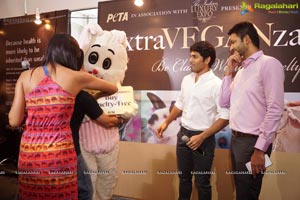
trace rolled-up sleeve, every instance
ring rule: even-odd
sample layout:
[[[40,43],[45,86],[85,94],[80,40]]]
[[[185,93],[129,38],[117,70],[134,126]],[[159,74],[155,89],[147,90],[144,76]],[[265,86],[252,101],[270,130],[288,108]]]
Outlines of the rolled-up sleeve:
[[[181,89],[179,95],[176,100],[175,105],[178,109],[183,110],[183,106],[184,102],[183,103],[184,99],[184,89],[183,85],[184,83],[184,79],[181,84]]]

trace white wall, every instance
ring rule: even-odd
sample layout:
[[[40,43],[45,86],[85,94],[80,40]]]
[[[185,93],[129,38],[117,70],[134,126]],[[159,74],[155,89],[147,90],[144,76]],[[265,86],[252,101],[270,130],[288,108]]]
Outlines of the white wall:
[[[39,8],[41,13],[45,12],[49,12],[59,10],[68,9],[72,11],[74,10],[78,10],[92,8],[97,8],[98,6],[98,2],[111,1],[109,0],[0,0],[0,18],[8,18],[13,17],[24,16],[25,14],[25,10],[27,10],[27,14],[29,15],[31,14],[35,14],[35,8]],[[27,9],[24,8],[27,7]],[[26,2],[26,7],[25,5]]]

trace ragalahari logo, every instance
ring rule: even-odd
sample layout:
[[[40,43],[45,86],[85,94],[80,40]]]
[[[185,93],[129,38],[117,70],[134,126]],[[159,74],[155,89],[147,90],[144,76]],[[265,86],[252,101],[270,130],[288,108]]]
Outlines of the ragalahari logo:
[[[242,16],[246,14],[247,13],[255,11],[254,10],[251,6],[246,4],[246,2],[242,2],[241,11],[240,13]]]

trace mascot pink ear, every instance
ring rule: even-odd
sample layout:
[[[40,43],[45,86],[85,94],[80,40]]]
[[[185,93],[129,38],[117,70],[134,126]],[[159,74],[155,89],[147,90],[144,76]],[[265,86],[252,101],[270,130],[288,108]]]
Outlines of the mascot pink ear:
[[[127,42],[126,33],[123,31],[116,30],[112,30],[111,33],[117,38],[119,43],[122,44],[126,49],[127,45]]]
[[[80,35],[78,42],[81,49],[82,49],[85,54],[89,48],[92,41],[92,36],[102,35],[101,34],[103,33],[103,29],[97,24],[89,24],[87,25],[86,25]]]

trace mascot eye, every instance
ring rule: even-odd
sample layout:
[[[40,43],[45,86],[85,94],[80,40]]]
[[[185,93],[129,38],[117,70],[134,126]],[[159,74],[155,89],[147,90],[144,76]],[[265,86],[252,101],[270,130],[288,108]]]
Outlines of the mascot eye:
[[[104,58],[103,65],[103,69],[108,70],[111,66],[111,59],[110,58],[106,58],[105,60]]]
[[[97,52],[91,52],[88,58],[89,63],[93,64],[97,63],[99,57]]]

